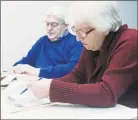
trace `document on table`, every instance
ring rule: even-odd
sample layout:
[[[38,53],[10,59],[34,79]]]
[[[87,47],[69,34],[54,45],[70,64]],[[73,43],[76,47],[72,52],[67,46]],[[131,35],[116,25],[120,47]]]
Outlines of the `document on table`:
[[[26,74],[7,74],[9,73],[6,74],[2,73],[1,76],[1,85],[8,85],[15,80],[19,80],[18,79],[27,83],[27,82],[31,82],[32,81],[38,80],[38,77],[25,75]]]
[[[33,107],[41,106],[47,104],[51,103],[50,102],[50,100],[48,98],[42,99],[41,100],[35,97],[32,92],[28,89],[27,91],[22,94],[20,94],[22,90],[23,90],[27,87],[24,82],[23,82],[19,80],[12,82],[3,92],[3,97],[4,101],[8,108],[9,113],[10,112],[14,112],[26,109]],[[5,107],[4,105],[3,107]]]
[[[5,85],[9,85],[10,83],[16,79],[17,78],[13,75],[8,75],[4,77],[1,82],[1,86]]]

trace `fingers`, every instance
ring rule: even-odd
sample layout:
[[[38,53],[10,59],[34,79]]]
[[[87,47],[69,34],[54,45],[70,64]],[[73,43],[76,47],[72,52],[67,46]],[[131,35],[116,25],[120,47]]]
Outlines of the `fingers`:
[[[27,88],[31,89],[31,88],[33,84],[33,82],[28,82],[30,83],[27,83],[26,87],[27,85]]]
[[[26,82],[26,86],[29,88],[33,88],[31,87],[36,84],[37,81],[38,83],[38,78],[36,79],[34,79],[31,81]]]
[[[13,73],[24,74],[31,76],[39,76],[40,69],[36,68],[33,67],[27,64],[20,64],[18,65],[13,67]]]
[[[25,69],[24,65],[19,65],[21,64],[18,65],[13,67],[12,71],[14,72],[12,73],[24,74],[25,70]]]
[[[45,98],[49,96],[49,87],[47,86],[47,82],[44,81],[46,80],[41,80],[39,81],[35,81],[31,83],[28,83],[27,85],[28,89],[32,91],[35,96],[39,99],[41,99]]]
[[[37,89],[36,85],[35,87],[35,82],[30,82],[26,85],[29,90],[33,93],[36,98],[40,99],[40,98],[37,92],[38,92]]]

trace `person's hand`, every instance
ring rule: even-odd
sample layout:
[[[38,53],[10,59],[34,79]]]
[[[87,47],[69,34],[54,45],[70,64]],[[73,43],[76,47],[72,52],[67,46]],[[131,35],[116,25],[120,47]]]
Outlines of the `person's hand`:
[[[28,84],[27,85],[28,89],[32,91],[35,96],[40,99],[47,98],[49,97],[49,92],[50,86],[52,79],[43,79],[41,80],[37,80],[39,81],[32,82]]]
[[[39,68],[35,68],[27,64],[20,64],[18,65],[13,67],[13,72],[19,74],[24,74],[34,76],[39,76],[40,69]]]

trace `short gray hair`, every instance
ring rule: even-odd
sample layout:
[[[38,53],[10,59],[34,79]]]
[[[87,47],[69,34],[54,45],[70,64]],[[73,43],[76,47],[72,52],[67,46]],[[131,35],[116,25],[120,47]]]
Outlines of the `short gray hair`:
[[[65,23],[65,17],[67,12],[67,8],[64,7],[60,5],[55,5],[49,8],[48,9],[46,13],[46,16],[53,16],[57,18],[64,23]]]
[[[122,21],[120,17],[120,12],[118,8],[117,7],[117,3],[114,1],[78,1],[74,3],[73,3],[70,8],[67,15],[66,20],[67,23],[71,26],[75,25],[80,22],[84,22],[90,24],[88,25],[93,26],[97,29],[101,31],[108,31],[108,32],[112,31],[114,32],[118,30],[122,24]]]

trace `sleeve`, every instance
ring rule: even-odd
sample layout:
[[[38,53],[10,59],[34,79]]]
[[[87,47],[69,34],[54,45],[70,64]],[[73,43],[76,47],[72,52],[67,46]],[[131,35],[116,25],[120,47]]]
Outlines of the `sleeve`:
[[[70,83],[77,83],[79,84],[82,83],[86,82],[82,80],[86,79],[85,78],[85,67],[84,60],[85,50],[83,50],[83,51],[79,60],[79,61],[75,67],[72,71],[72,72],[62,77],[54,79],[52,80],[58,80]]]
[[[45,68],[41,68],[40,71],[39,77],[52,78],[58,78],[66,75],[73,70],[76,65],[77,64],[79,59],[80,59],[80,56],[82,52],[83,47],[81,43],[79,42],[77,42],[70,50],[68,53],[69,59],[67,64],[60,64],[56,66],[52,66]]]
[[[116,105],[119,98],[136,80],[137,78],[137,54],[136,39],[136,35],[135,38],[130,38],[127,40],[132,42],[124,42],[118,45],[114,51],[113,50],[112,56],[109,62],[108,68],[105,71],[102,77],[100,82],[93,84],[84,84],[72,83],[66,82],[66,80],[54,80],[51,82],[50,91],[50,100],[53,102],[60,102],[76,104],[81,104],[90,106],[103,107],[108,107]],[[66,79],[66,77],[61,78]]]
[[[41,48],[41,44],[42,38],[40,38],[32,47],[27,54],[27,55],[13,65],[14,66],[18,65],[19,64],[28,64],[32,66],[35,66],[36,58],[39,53],[39,52]]]

